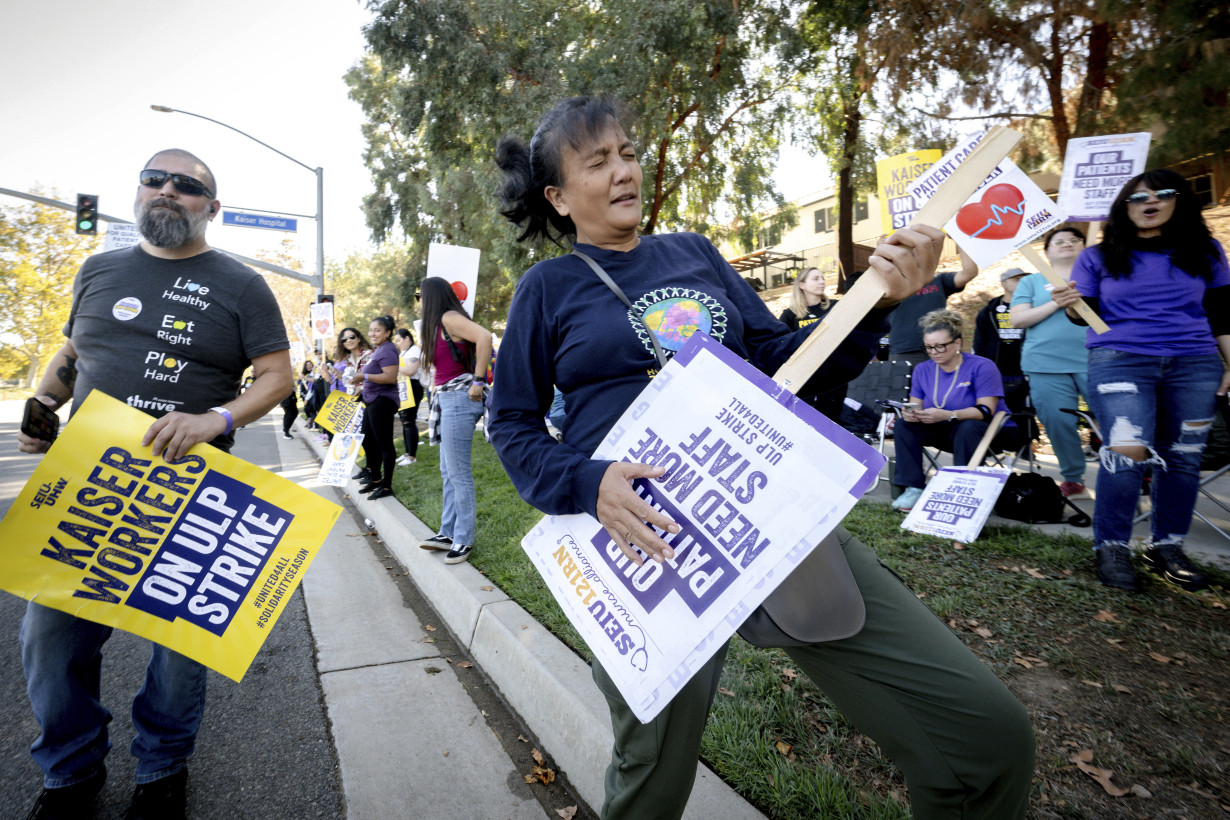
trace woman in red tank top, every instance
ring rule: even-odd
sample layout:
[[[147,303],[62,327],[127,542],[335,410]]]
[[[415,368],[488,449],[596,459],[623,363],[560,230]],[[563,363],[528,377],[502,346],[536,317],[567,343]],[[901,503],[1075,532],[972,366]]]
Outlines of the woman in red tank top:
[[[490,331],[472,321],[448,282],[440,277],[428,277],[421,284],[422,366],[435,370],[432,402],[438,409],[440,421],[440,465],[443,487],[443,506],[441,526],[436,535],[422,542],[423,549],[448,550],[445,563],[459,563],[467,560],[473,545],[477,517],[476,500],[471,463],[471,447],[475,425],[482,415],[487,364],[491,359],[492,337]]]

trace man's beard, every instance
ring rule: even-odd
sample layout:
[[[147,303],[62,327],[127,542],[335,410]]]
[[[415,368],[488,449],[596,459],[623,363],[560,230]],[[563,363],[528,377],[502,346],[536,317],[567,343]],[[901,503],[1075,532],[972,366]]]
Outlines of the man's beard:
[[[188,244],[203,236],[208,220],[206,214],[192,215],[179,203],[168,199],[139,202],[136,207],[138,227],[142,236],[154,246],[161,248],[177,248]]]

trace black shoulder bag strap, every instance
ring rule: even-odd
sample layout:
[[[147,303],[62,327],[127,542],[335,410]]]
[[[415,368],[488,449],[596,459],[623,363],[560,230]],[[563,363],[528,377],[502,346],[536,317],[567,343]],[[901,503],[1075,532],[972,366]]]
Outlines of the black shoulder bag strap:
[[[570,252],[585,262],[593,271],[627,307],[642,325],[647,332],[660,367],[665,367],[668,360],[659,342],[657,335],[648,325],[641,314],[637,313],[626,296],[597,262],[587,255],[575,249]]]

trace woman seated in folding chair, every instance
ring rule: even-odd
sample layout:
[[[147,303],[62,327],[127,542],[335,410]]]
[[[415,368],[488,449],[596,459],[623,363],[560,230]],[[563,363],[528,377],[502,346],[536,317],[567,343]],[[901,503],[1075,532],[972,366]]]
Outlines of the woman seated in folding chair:
[[[953,453],[955,465],[967,465],[985,434],[995,412],[1008,412],[1001,377],[995,363],[986,358],[961,352],[962,318],[954,311],[942,309],[927,313],[921,321],[925,351],[930,359],[918,365],[913,372],[910,399],[894,432],[896,460],[894,481],[905,488],[892,505],[894,509],[909,511],[917,501],[925,484],[925,473],[922,462],[924,446],[933,446]],[[1024,433],[1009,420],[995,437],[991,447],[993,451],[1013,449],[1024,443]]]

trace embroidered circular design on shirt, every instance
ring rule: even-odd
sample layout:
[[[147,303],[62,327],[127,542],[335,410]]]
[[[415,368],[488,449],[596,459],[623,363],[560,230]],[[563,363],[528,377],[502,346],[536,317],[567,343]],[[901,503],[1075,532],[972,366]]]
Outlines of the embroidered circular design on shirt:
[[[697,331],[703,332],[719,342],[724,338],[727,324],[727,317],[724,307],[715,298],[702,292],[681,288],[664,288],[646,294],[633,304],[627,317],[647,350],[652,353],[653,347],[645,328],[645,324],[654,331],[663,350],[673,354]],[[637,317],[644,317],[644,325]]]
[[[141,301],[135,297],[126,297],[121,299],[113,306],[112,311],[114,318],[122,321],[126,321],[135,318],[141,311],[143,306]]]

